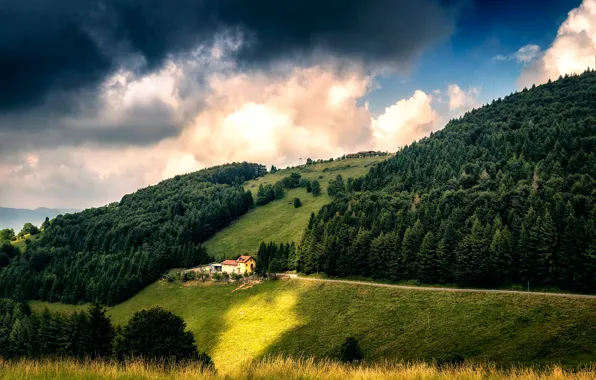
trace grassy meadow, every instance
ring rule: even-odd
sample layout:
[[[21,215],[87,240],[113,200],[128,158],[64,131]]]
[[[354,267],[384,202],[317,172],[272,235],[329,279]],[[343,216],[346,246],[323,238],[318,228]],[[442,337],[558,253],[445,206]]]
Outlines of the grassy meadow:
[[[161,281],[151,285],[131,299],[110,309],[113,322],[123,324],[138,310],[159,305],[183,317],[194,334],[200,350],[208,352],[220,373],[233,373],[261,359],[281,355],[293,358],[312,357],[318,359],[337,358],[341,344],[347,336],[356,336],[367,360],[376,363],[386,360],[429,361],[457,356],[465,358],[471,363],[495,363],[499,365],[544,364],[581,365],[596,360],[596,300],[546,297],[534,295],[427,292],[356,285],[288,280],[264,281],[246,289],[237,289],[238,285],[208,282],[191,285]],[[63,305],[31,302],[33,310],[41,310],[47,306],[52,310],[63,311],[77,308]]]
[[[32,236],[29,234],[27,234],[23,237],[16,240],[10,242],[15,246],[15,247],[22,251],[26,250],[25,249],[27,239],[28,240],[34,241],[39,239],[41,237],[41,233],[36,235]]]
[[[266,205],[257,207],[218,233],[206,243],[207,252],[219,260],[234,258],[241,254],[255,254],[261,241],[290,242],[298,242],[312,212],[316,212],[326,204],[332,201],[325,191],[329,180],[341,174],[345,180],[350,177],[355,178],[364,175],[373,164],[388,157],[372,157],[368,158],[353,159],[316,164],[293,169],[285,169],[245,183],[245,189],[250,190],[255,198],[259,185],[272,184],[287,176],[292,172],[297,172],[309,180],[318,180],[321,184],[322,194],[316,198],[303,188],[292,189],[286,192],[283,199],[273,201]],[[302,207],[295,209],[292,202],[295,196],[301,199]]]
[[[454,367],[439,367],[423,363],[413,363],[409,364],[393,363],[350,365],[328,360],[320,361],[309,359],[286,359],[278,357],[252,363],[231,373],[224,374],[191,366],[181,366],[169,369],[158,368],[144,365],[140,363],[130,363],[123,366],[112,363],[96,362],[81,363],[69,360],[47,361],[37,361],[27,360],[12,362],[0,362],[0,373],[3,379],[10,380],[41,379],[47,380],[60,379],[198,379],[224,379],[228,380],[245,379],[327,379],[335,380],[354,379],[366,380],[383,379],[431,379],[435,380],[452,379],[480,380],[489,379],[534,380],[564,380],[568,379],[587,380],[596,378],[596,370],[589,368],[576,371],[571,371],[555,366],[540,369],[523,367],[506,369],[501,369],[488,365],[466,365]]]

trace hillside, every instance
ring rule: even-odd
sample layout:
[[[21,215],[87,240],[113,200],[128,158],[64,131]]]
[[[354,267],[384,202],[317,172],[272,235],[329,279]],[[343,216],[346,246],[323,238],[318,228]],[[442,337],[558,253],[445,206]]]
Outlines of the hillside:
[[[173,178],[124,196],[121,201],[102,207],[56,217],[45,228],[39,239],[31,240],[25,251],[16,255],[4,256],[0,277],[0,296],[21,299],[39,299],[72,303],[95,300],[108,304],[121,302],[156,280],[167,268],[198,265],[208,260],[202,243],[218,231],[249,210],[253,205],[252,195],[243,189],[241,183],[265,174],[265,168],[259,164],[235,163],[206,169],[193,173]]]
[[[332,276],[367,276],[393,281],[411,280],[426,283],[453,283],[461,286],[494,287],[516,284],[559,288],[587,292],[596,292],[596,100],[596,72],[591,71],[579,76],[571,76],[508,96],[450,122],[443,130],[398,151],[395,155],[376,166],[365,176],[361,188],[339,192],[333,202],[322,209],[305,230],[300,251],[298,270],[307,273],[322,271]]]
[[[573,365],[596,359],[596,342],[592,338],[596,332],[596,300],[547,297],[531,295],[426,292],[333,283],[316,283],[293,280],[263,282],[248,289],[236,290],[237,284],[200,284],[189,286],[162,281],[152,284],[134,297],[110,310],[113,322],[124,324],[136,310],[159,305],[183,317],[194,334],[199,348],[208,352],[214,360],[217,368],[224,373],[240,368],[248,362],[269,355],[282,354],[289,357],[310,356],[320,358],[337,356],[339,345],[348,335],[357,337],[367,359],[431,360],[459,356],[475,362],[493,361],[499,364],[557,362]],[[33,302],[32,308],[39,311],[48,306],[52,310],[64,311],[79,308],[74,306]]]
[[[355,178],[365,175],[373,165],[388,157],[371,157],[344,160],[331,162],[317,163],[311,165],[277,171],[244,183],[244,188],[251,191],[256,200],[258,185],[274,184],[295,171],[308,180],[318,180],[321,184],[322,194],[315,197],[304,188],[289,189],[285,191],[284,198],[253,209],[227,227],[217,233],[205,243],[208,254],[218,259],[234,258],[242,253],[255,254],[261,242],[298,242],[311,214],[318,211],[331,200],[326,191],[328,181],[340,174],[346,180],[351,177]],[[295,209],[292,204],[294,197],[299,197],[303,205],[299,208]]]
[[[79,210],[71,209],[62,209],[40,208],[32,210],[28,209],[10,208],[0,207],[0,229],[9,228],[14,229],[17,234],[26,222],[30,222],[39,227],[45,219],[47,217],[51,219],[61,214],[72,213],[76,212]]]

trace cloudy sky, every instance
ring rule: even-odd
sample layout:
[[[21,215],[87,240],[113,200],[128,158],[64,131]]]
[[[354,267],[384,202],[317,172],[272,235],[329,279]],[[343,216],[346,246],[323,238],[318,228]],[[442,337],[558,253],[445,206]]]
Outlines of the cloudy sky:
[[[298,158],[328,158],[363,149],[392,151],[443,127],[450,118],[529,85],[595,66],[596,42],[596,0],[492,0],[284,0],[29,0],[5,0],[0,3],[0,206],[21,208],[98,206],[120,199],[122,195],[174,175],[232,161],[249,161],[282,166],[298,164]]]

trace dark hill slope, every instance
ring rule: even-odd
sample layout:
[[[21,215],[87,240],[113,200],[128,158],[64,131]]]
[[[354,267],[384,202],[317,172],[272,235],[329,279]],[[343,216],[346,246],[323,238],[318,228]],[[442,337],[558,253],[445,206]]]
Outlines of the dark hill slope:
[[[112,304],[126,299],[159,277],[168,267],[197,265],[207,259],[202,243],[216,232],[249,210],[253,203],[252,195],[241,187],[243,183],[266,173],[262,165],[243,163],[224,165],[173,178],[123,197],[121,202],[72,214],[60,216],[52,220],[38,241],[29,244],[24,254],[12,258],[8,267],[0,270],[0,295],[18,298],[38,299],[71,303],[97,300],[108,304]]]
[[[514,283],[557,287],[592,292],[596,291],[596,210],[595,204],[596,152],[596,72],[588,72],[582,75],[569,77],[511,95],[450,122],[444,129],[397,152],[395,156],[373,167],[355,192],[343,192],[311,219],[303,238],[299,268],[306,273],[321,271],[340,276],[361,275],[397,281],[412,280],[429,283],[456,283],[463,286],[501,286]]]

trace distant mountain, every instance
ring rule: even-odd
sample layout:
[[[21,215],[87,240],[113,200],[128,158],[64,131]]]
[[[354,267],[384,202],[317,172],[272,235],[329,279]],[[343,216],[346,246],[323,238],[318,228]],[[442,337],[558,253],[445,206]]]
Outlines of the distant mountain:
[[[43,207],[37,208],[33,210],[29,209],[8,208],[0,207],[0,229],[9,228],[13,228],[18,234],[18,232],[26,222],[30,222],[39,227],[46,217],[53,218],[61,214],[73,213],[79,211],[75,209],[52,209]]]

